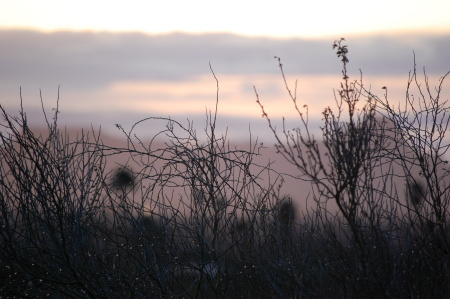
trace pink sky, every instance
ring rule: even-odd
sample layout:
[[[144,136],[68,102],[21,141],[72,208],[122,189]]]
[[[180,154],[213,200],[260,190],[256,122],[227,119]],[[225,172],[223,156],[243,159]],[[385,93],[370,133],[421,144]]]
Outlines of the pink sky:
[[[137,33],[103,33],[58,31],[53,33],[43,33],[36,31],[2,30],[0,34],[4,47],[0,55],[0,102],[17,111],[19,103],[19,87],[21,87],[24,104],[30,115],[39,113],[40,105],[39,88],[48,109],[56,104],[58,86],[60,85],[60,98],[61,122],[75,126],[101,126],[106,133],[117,133],[116,122],[128,129],[136,121],[149,116],[169,116],[182,121],[193,120],[199,131],[203,130],[206,109],[214,109],[216,100],[216,83],[210,68],[210,63],[219,81],[219,110],[220,130],[224,133],[228,125],[228,135],[240,140],[248,138],[249,125],[253,133],[266,140],[270,135],[257,104],[253,86],[257,89],[260,99],[272,118],[280,120],[283,115],[290,121],[291,126],[295,125],[295,114],[284,85],[275,55],[281,57],[289,85],[293,88],[296,80],[299,105],[308,105],[311,120],[319,123],[324,107],[334,104],[333,89],[338,88],[341,80],[340,63],[331,46],[333,40],[326,38],[314,40],[295,38],[281,40],[274,38],[256,38],[227,34],[192,35],[188,34],[149,35]],[[450,43],[447,35],[412,34],[398,35],[394,34],[349,38],[350,59],[349,70],[354,79],[359,79],[359,68],[363,73],[364,85],[377,95],[383,95],[382,87],[387,85],[390,101],[397,102],[404,99],[409,71],[414,67],[413,50],[420,74],[425,65],[432,85],[450,68]],[[142,130],[147,134],[154,134],[165,125],[151,130]]]

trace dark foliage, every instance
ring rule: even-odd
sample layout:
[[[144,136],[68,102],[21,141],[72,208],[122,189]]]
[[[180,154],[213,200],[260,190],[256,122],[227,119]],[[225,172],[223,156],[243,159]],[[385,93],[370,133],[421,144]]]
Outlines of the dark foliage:
[[[278,194],[282,176],[266,165],[254,162],[262,146],[255,140],[246,150],[231,147],[225,136],[218,136],[215,127],[217,111],[207,113],[206,140],[200,141],[190,122],[186,126],[169,118],[150,118],[140,121],[128,132],[121,128],[127,140],[128,147],[114,147],[103,144],[97,132],[82,132],[73,140],[57,126],[59,111],[57,106],[52,120],[46,119],[47,133],[38,134],[29,127],[23,109],[16,118],[0,106],[2,117],[0,141],[0,291],[1,297],[141,298],[446,298],[450,291],[448,207],[450,198],[448,155],[449,108],[441,93],[445,75],[436,89],[420,84],[415,69],[410,76],[404,108],[395,110],[388,101],[387,91],[382,99],[365,89],[362,80],[351,81],[347,69],[349,62],[347,45],[341,39],[332,45],[343,64],[342,82],[335,96],[337,106],[324,108],[323,115],[322,138],[316,139],[308,123],[308,108],[299,109],[296,90],[291,90],[284,76],[281,60],[277,58],[288,93],[299,116],[299,127],[277,131],[257,95],[263,114],[275,136],[279,153],[298,169],[298,178],[310,182],[313,205],[300,213],[290,197]],[[133,133],[134,127],[159,121],[167,123],[166,129],[147,143]],[[123,155],[127,156],[127,165],[110,172],[107,166]],[[262,172],[270,174],[270,181],[262,181]],[[157,141],[163,135],[164,144]]]

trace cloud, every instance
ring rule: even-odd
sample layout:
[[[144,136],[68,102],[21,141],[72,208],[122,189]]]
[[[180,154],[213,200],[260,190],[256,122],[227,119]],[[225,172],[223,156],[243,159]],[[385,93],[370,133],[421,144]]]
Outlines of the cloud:
[[[217,74],[275,74],[279,72],[274,56],[281,57],[287,73],[294,74],[340,74],[340,64],[331,48],[333,40],[323,39],[305,39],[295,38],[287,39],[248,37],[229,34],[191,34],[177,33],[161,35],[148,35],[140,33],[74,32],[63,31],[50,33],[18,30],[1,30],[0,37],[2,48],[0,55],[0,80],[5,83],[19,85],[44,86],[61,84],[65,88],[84,89],[101,88],[118,81],[149,80],[171,81],[182,80],[196,76],[210,74],[209,62]],[[387,75],[406,74],[413,66],[413,49],[419,66],[426,65],[429,72],[442,74],[450,69],[450,48],[450,36],[403,35],[389,36],[370,36],[349,38],[348,42],[350,50],[350,69],[355,72],[361,68],[364,73],[372,75]]]
[[[44,104],[49,110],[56,105],[57,86],[61,84],[61,122],[71,126],[101,125],[108,132],[117,133],[116,123],[129,127],[138,120],[151,116],[170,116],[182,121],[188,119],[193,120],[201,133],[205,120],[205,110],[214,108],[216,100],[216,84],[209,68],[210,63],[220,82],[219,125],[220,131],[225,132],[227,126],[229,135],[247,139],[249,124],[254,136],[265,138],[271,135],[257,105],[253,86],[256,86],[260,98],[273,120],[278,121],[285,115],[290,128],[295,126],[296,117],[282,80],[275,56],[281,57],[291,89],[298,78],[298,99],[301,105],[307,104],[313,122],[319,121],[324,107],[334,104],[333,88],[339,87],[341,76],[341,65],[332,49],[333,39],[316,39],[247,37],[229,34],[189,34],[177,33],[161,35],[148,35],[140,33],[76,32],[63,31],[50,33],[34,31],[0,30],[0,103],[14,111],[18,111],[18,90],[21,85],[24,105],[34,123],[42,123],[41,106],[38,89],[42,89]],[[377,94],[383,94],[382,86],[388,86],[390,99],[398,100],[404,97],[408,73],[414,66],[413,53],[414,49],[418,69],[425,65],[432,85],[450,69],[450,35],[407,35],[374,35],[348,38],[350,60],[349,69],[353,75],[359,76],[359,68],[363,71],[365,83]],[[142,132],[152,134],[164,127],[164,122],[151,130],[143,127]]]

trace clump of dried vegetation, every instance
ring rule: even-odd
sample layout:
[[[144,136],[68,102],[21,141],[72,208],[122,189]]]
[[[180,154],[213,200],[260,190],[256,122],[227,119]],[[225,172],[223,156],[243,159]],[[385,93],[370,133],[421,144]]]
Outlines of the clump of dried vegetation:
[[[336,105],[323,110],[322,136],[316,137],[308,121],[308,107],[299,104],[295,89],[291,89],[284,75],[281,60],[277,58],[287,92],[299,117],[298,128],[277,130],[256,93],[263,115],[274,135],[279,154],[296,167],[299,179],[310,182],[313,206],[299,213],[290,197],[281,195],[278,187],[283,178],[269,166],[254,162],[262,147],[256,140],[246,149],[232,148],[225,136],[216,134],[217,107],[207,115],[206,140],[200,141],[190,123],[186,126],[170,118],[148,118],[135,124],[140,126],[162,121],[167,123],[166,129],[149,142],[143,141],[131,131],[123,131],[128,146],[116,147],[104,145],[98,132],[82,132],[74,139],[58,127],[58,107],[50,121],[46,115],[47,134],[37,134],[30,129],[24,110],[16,118],[0,106],[2,117],[0,156],[0,292],[4,297],[41,296],[85,298],[147,298],[151,297],[262,298],[443,298],[450,292],[449,227],[450,174],[448,160],[449,105],[441,93],[446,73],[434,90],[425,76],[425,84],[421,84],[415,66],[410,75],[404,104],[396,108],[389,103],[387,92],[379,98],[364,87],[362,80],[350,80],[347,70],[349,60],[347,47],[342,38],[332,45],[342,63],[342,81],[335,95]],[[114,171],[108,165],[119,155],[127,155],[127,164]],[[271,179],[264,182],[260,177],[267,172]],[[164,144],[154,141],[164,136]]]

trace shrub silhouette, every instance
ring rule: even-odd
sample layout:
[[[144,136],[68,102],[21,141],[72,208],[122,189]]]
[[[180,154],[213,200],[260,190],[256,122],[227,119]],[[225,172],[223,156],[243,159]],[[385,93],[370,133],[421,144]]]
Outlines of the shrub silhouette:
[[[113,187],[119,189],[125,188],[134,187],[135,181],[135,180],[132,173],[129,169],[125,168],[120,168],[118,169],[117,169],[113,177],[112,184]]]
[[[106,146],[95,131],[83,131],[75,140],[58,127],[58,101],[51,122],[45,114],[47,133],[38,134],[29,127],[25,112],[21,109],[19,116],[13,116],[0,106],[2,117],[0,140],[0,293],[5,297],[29,297],[112,298],[119,297],[154,298],[192,297],[223,298],[403,298],[407,297],[446,298],[450,290],[448,209],[450,194],[448,160],[449,105],[442,98],[442,85],[448,73],[440,81],[436,90],[420,83],[415,69],[410,75],[404,108],[393,110],[386,95],[379,97],[365,89],[362,80],[351,81],[348,74],[349,52],[342,38],[332,45],[343,65],[342,81],[336,93],[336,107],[327,107],[323,112],[322,139],[314,137],[308,120],[307,109],[301,111],[295,90],[291,90],[284,76],[281,59],[277,58],[288,95],[299,115],[298,128],[277,131],[257,94],[258,103],[276,139],[279,154],[296,167],[299,179],[310,181],[312,205],[299,211],[290,196],[281,196],[279,186],[283,178],[267,164],[256,163],[254,158],[264,152],[258,142],[251,143],[248,149],[232,148],[226,137],[216,133],[217,108],[206,116],[205,140],[199,139],[190,122],[186,125],[170,118],[150,117],[139,122],[128,132],[118,125],[127,141],[127,147]],[[163,121],[167,127],[147,143],[134,135],[135,127]],[[112,172],[105,166],[121,155],[126,155],[130,163]],[[263,181],[261,173],[270,173],[270,180]],[[415,88],[419,97],[413,99],[411,91]],[[159,136],[165,136],[164,144],[156,141]]]
[[[407,192],[408,198],[411,204],[415,206],[421,205],[424,201],[425,197],[425,189],[423,185],[420,181],[415,180],[407,183]]]

